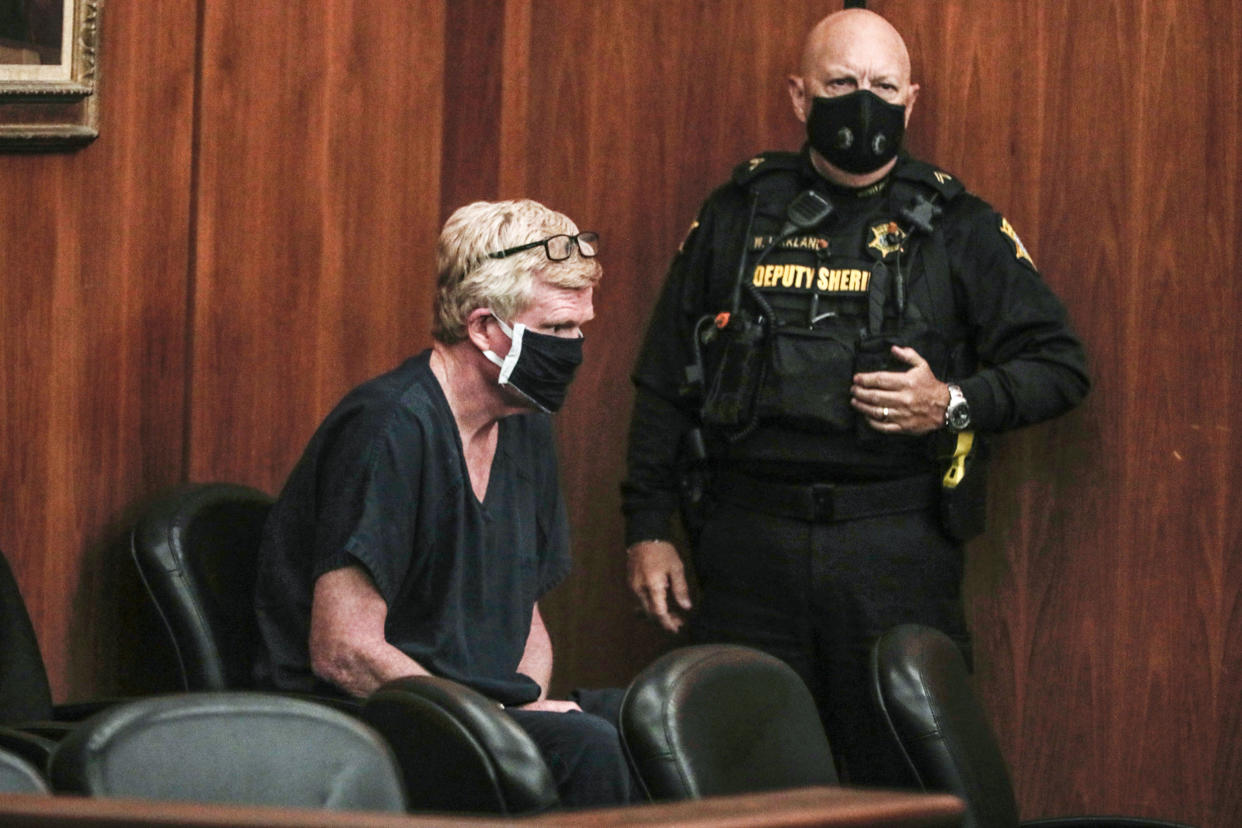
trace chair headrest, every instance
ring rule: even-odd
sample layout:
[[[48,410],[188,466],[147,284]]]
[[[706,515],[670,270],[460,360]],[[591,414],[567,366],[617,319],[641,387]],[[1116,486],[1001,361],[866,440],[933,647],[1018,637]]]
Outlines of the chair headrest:
[[[186,690],[220,690],[250,687],[256,629],[253,608],[253,593],[263,526],[274,499],[265,493],[250,487],[227,483],[186,484],[165,494],[149,506],[131,532],[131,550],[140,575],[171,637]]]
[[[32,763],[14,753],[0,749],[0,793],[51,793],[47,782]]]
[[[536,744],[494,701],[457,682],[434,676],[415,676],[391,681],[372,693],[363,706],[362,717],[383,735],[396,752],[405,778],[411,806],[420,810],[494,813],[512,815],[542,812],[560,804],[556,785]]]
[[[405,799],[394,757],[382,739],[364,723],[344,713],[316,703],[272,694],[230,692],[181,694],[147,698],[117,705],[91,717],[60,742],[48,763],[54,790],[92,795],[207,802],[355,810],[405,811]]]
[[[910,624],[890,629],[878,639],[872,650],[873,692],[893,734],[924,790],[954,793],[967,803],[967,825],[990,826],[1017,825],[1017,807],[1008,770],[985,712],[973,690],[965,661],[956,644],[944,633],[925,626]]]
[[[837,783],[830,749],[813,700],[802,679],[784,662],[751,648],[729,645],[697,645],[668,652],[645,669],[630,684],[621,707],[622,741],[651,797],[659,799],[678,799]]]

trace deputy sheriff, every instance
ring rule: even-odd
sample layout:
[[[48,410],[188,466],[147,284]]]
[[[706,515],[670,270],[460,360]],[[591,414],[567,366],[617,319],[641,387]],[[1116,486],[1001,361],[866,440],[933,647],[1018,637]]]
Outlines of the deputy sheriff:
[[[630,584],[647,612],[672,633],[688,621],[691,641],[748,644],[783,658],[801,674],[815,697],[845,782],[905,786],[904,762],[892,751],[869,697],[866,670],[870,645],[883,630],[905,621],[933,625],[969,646],[960,593],[964,541],[982,528],[984,436],[1049,419],[1079,404],[1089,388],[1083,348],[1069,326],[1064,306],[1046,285],[1010,223],[950,174],[898,151],[917,93],[904,40],[886,20],[865,9],[846,9],[821,20],[807,35],[800,75],[788,78],[794,113],[806,125],[808,144],[798,153],[771,152],[747,160],[705,203],[671,267],[634,372],[637,390],[623,491]],[[671,517],[680,508],[690,534],[701,596],[693,613],[682,562],[671,540]]]

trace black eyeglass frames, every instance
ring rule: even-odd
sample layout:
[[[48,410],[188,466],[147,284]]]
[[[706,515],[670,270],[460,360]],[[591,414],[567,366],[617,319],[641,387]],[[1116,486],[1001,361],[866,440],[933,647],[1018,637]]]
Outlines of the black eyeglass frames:
[[[499,259],[540,246],[544,247],[547,258],[551,261],[561,261],[569,258],[576,246],[581,256],[591,258],[597,255],[599,244],[599,236],[597,232],[585,231],[574,235],[560,234],[541,240],[513,247],[497,252],[489,253],[488,258]]]

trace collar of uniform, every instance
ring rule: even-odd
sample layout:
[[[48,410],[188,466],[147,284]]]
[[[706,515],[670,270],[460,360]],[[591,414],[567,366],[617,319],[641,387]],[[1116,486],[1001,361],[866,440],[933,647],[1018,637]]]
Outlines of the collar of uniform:
[[[876,182],[861,188],[849,188],[834,183],[823,177],[815,167],[810,156],[811,149],[809,143],[803,145],[801,152],[801,174],[809,180],[813,180],[832,197],[864,199],[876,197],[886,192],[892,179],[892,171],[883,178]],[[900,152],[898,160],[898,165],[905,157],[905,152]]]

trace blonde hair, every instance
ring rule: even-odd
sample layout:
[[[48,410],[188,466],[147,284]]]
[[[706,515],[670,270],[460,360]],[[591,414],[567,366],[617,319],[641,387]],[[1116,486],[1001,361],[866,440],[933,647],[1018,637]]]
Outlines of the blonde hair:
[[[576,251],[566,260],[554,262],[549,260],[543,247],[539,246],[499,259],[489,258],[489,254],[561,234],[576,235],[579,229],[568,217],[532,200],[513,200],[496,202],[475,202],[459,208],[447,220],[441,232],[437,249],[438,275],[432,334],[437,341],[450,345],[465,339],[467,317],[477,308],[488,308],[507,322],[530,307],[536,278],[552,286],[569,289],[583,289],[598,284],[603,268],[592,258],[583,257]]]

